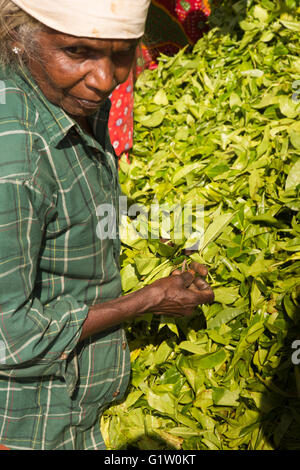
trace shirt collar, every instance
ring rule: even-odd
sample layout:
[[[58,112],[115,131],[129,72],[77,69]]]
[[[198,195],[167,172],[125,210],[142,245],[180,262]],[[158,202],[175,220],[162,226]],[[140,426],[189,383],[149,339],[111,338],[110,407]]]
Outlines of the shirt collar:
[[[43,109],[43,121],[47,129],[49,136],[49,144],[57,147],[66,136],[71,129],[78,133],[89,146],[99,148],[99,145],[105,147],[106,131],[106,126],[108,121],[111,104],[109,99],[105,100],[100,109],[94,115],[87,117],[96,136],[97,134],[97,140],[84,131],[63,109],[50,102],[45,96],[35,81],[27,68],[19,68],[14,78],[16,81],[34,101],[38,111]],[[99,123],[102,122],[103,135],[99,135]]]

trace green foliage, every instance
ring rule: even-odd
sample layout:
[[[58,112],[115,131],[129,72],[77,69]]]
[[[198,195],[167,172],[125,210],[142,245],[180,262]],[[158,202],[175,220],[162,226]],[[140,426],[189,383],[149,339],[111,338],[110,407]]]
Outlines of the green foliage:
[[[215,291],[215,302],[198,310],[192,318],[176,320],[148,315],[127,326],[132,362],[132,377],[126,399],[106,410],[101,422],[103,434],[109,448],[170,449],[299,449],[300,413],[300,367],[291,363],[292,341],[300,337],[299,295],[300,291],[300,234],[299,197],[300,181],[299,98],[294,84],[300,77],[300,11],[293,0],[277,1],[249,1],[247,13],[242,16],[242,1],[231,4],[239,20],[233,24],[227,16],[223,22],[214,17],[215,27],[196,44],[192,51],[184,50],[172,58],[161,56],[157,70],[144,72],[137,81],[135,99],[135,142],[131,164],[120,161],[120,183],[130,201],[150,206],[153,201],[182,205],[190,202],[204,205],[205,236],[201,249],[189,257],[209,266],[209,280]],[[173,223],[170,234],[172,245],[154,239],[132,238],[123,232],[121,266],[124,292],[131,292],[170,273],[183,262],[187,240],[176,240]],[[149,232],[149,222],[145,220],[145,231]]]

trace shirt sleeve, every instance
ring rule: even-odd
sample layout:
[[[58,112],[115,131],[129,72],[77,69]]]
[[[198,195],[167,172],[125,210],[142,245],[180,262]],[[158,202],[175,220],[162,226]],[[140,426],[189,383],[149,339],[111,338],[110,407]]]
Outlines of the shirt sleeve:
[[[88,307],[69,295],[57,298],[46,305],[41,304],[36,286],[36,280],[38,273],[39,255],[43,245],[43,236],[47,220],[55,208],[54,203],[46,197],[42,190],[34,186],[30,178],[18,178],[14,175],[0,179],[0,353],[0,375],[18,378],[32,378],[50,375],[54,375],[65,379],[70,394],[74,389],[76,378],[76,366],[73,352],[78,342],[83,324],[88,312]]]

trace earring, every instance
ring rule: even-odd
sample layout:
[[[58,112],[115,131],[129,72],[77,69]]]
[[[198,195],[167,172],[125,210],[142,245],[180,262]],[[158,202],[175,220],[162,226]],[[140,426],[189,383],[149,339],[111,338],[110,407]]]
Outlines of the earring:
[[[19,54],[21,51],[22,50],[18,47],[16,46],[12,49],[15,54]]]

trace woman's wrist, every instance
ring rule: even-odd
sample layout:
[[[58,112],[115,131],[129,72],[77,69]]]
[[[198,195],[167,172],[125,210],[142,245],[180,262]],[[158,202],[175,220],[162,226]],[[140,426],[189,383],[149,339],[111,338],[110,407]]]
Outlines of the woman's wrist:
[[[82,340],[92,335],[100,332],[127,321],[131,320],[137,316],[141,315],[154,308],[157,302],[159,296],[156,287],[151,285],[113,300],[94,305],[90,307],[88,315],[83,325],[80,340]]]

